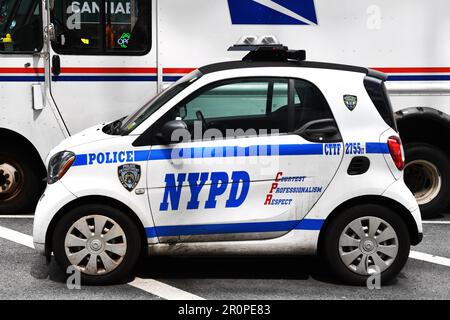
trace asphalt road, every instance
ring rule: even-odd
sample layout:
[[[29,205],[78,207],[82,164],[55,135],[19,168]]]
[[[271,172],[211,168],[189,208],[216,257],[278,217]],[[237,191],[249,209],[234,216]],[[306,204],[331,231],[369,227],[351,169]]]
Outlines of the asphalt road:
[[[33,249],[6,239],[0,237],[0,299],[118,299],[122,300],[155,299],[176,299],[191,294],[193,298],[216,299],[253,299],[264,300],[289,299],[450,299],[450,266],[443,265],[410,258],[405,268],[394,282],[379,289],[370,290],[364,287],[355,287],[342,284],[327,272],[318,259],[312,257],[234,258],[148,258],[141,261],[137,269],[136,275],[144,285],[139,286],[127,284],[105,287],[93,287],[83,286],[79,289],[71,290],[67,288],[65,277],[53,261],[48,266]],[[450,214],[435,221],[448,221],[449,225],[432,222],[424,225],[424,240],[419,246],[412,248],[415,251],[450,259]],[[32,236],[32,219],[10,219],[0,218],[0,226]]]

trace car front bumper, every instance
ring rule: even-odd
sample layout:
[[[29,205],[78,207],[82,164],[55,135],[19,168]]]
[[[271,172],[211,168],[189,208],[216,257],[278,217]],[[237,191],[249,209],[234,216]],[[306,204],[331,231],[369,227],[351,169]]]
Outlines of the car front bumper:
[[[76,197],[59,181],[54,184],[48,185],[44,193],[38,203],[35,213],[33,228],[33,240],[35,248],[38,252],[44,255],[48,255],[47,248],[47,236],[52,222],[62,208],[67,204],[76,199]]]

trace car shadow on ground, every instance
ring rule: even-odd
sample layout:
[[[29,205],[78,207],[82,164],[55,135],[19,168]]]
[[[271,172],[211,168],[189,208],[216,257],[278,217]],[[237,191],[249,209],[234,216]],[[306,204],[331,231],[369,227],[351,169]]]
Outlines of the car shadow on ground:
[[[313,280],[333,285],[346,285],[329,270],[320,258],[312,256],[301,256],[297,257],[147,257],[140,259],[134,273],[125,279],[123,283],[131,282],[135,276],[144,279],[158,279],[162,281],[166,279],[234,279],[287,280]],[[38,255],[31,267],[31,274],[34,278],[43,280],[47,279],[61,284],[66,283],[67,275],[59,268],[54,259],[48,264]],[[398,281],[395,280],[385,286],[393,285]]]
[[[323,261],[317,257],[310,256],[292,257],[151,257],[142,259],[138,265],[136,272],[136,276],[141,278],[168,279],[248,279],[283,280],[308,280],[313,279],[325,283],[336,285],[345,285],[328,269]],[[387,285],[395,284],[395,280]]]
[[[145,257],[140,260],[135,270],[134,276],[141,278],[170,279],[273,279],[281,280],[288,279],[307,280],[311,278],[321,281],[336,284],[340,283],[324,266],[322,262],[316,257]],[[48,265],[40,256],[37,256],[31,267],[31,275],[37,279],[49,279],[55,282],[62,283],[66,282],[67,275],[59,268],[53,258]],[[132,280],[132,274],[127,281]]]

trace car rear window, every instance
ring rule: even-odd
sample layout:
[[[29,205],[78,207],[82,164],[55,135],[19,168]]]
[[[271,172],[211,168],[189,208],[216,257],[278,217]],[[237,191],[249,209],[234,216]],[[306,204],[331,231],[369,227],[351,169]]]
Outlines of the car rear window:
[[[392,128],[398,132],[397,128],[392,107],[390,101],[385,85],[384,80],[378,78],[367,76],[364,80],[364,85],[366,90],[379,113],[386,123]]]

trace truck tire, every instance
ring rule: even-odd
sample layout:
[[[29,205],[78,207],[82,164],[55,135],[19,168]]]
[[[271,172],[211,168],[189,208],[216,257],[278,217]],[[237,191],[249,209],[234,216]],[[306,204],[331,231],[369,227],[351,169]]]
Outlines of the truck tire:
[[[62,215],[61,219],[57,222],[52,237],[52,247],[56,262],[65,273],[71,265],[73,269],[69,274],[73,274],[74,269],[80,271],[81,285],[107,285],[120,283],[129,278],[142,252],[142,242],[141,235],[135,223],[129,218],[127,214],[115,208],[100,204],[91,204],[77,207]]]
[[[380,275],[379,280],[380,284],[389,282],[397,276],[404,266],[408,258],[410,249],[410,237],[406,224],[398,214],[389,208],[380,205],[370,204],[365,204],[352,207],[342,211],[334,218],[326,228],[321,253],[329,268],[342,280],[346,283],[354,285],[368,285],[368,278],[376,272]]]
[[[33,213],[37,204],[38,200],[42,193],[45,187],[44,177],[40,176],[41,170],[36,162],[25,149],[18,147],[5,146],[1,148],[0,153],[0,214],[18,214]]]
[[[405,156],[406,162],[404,174],[405,182],[415,196],[420,208],[423,219],[428,219],[436,217],[443,212],[449,204],[450,200],[448,196],[449,192],[450,174],[450,162],[448,156],[440,149],[432,145],[424,143],[411,143],[405,146]]]

